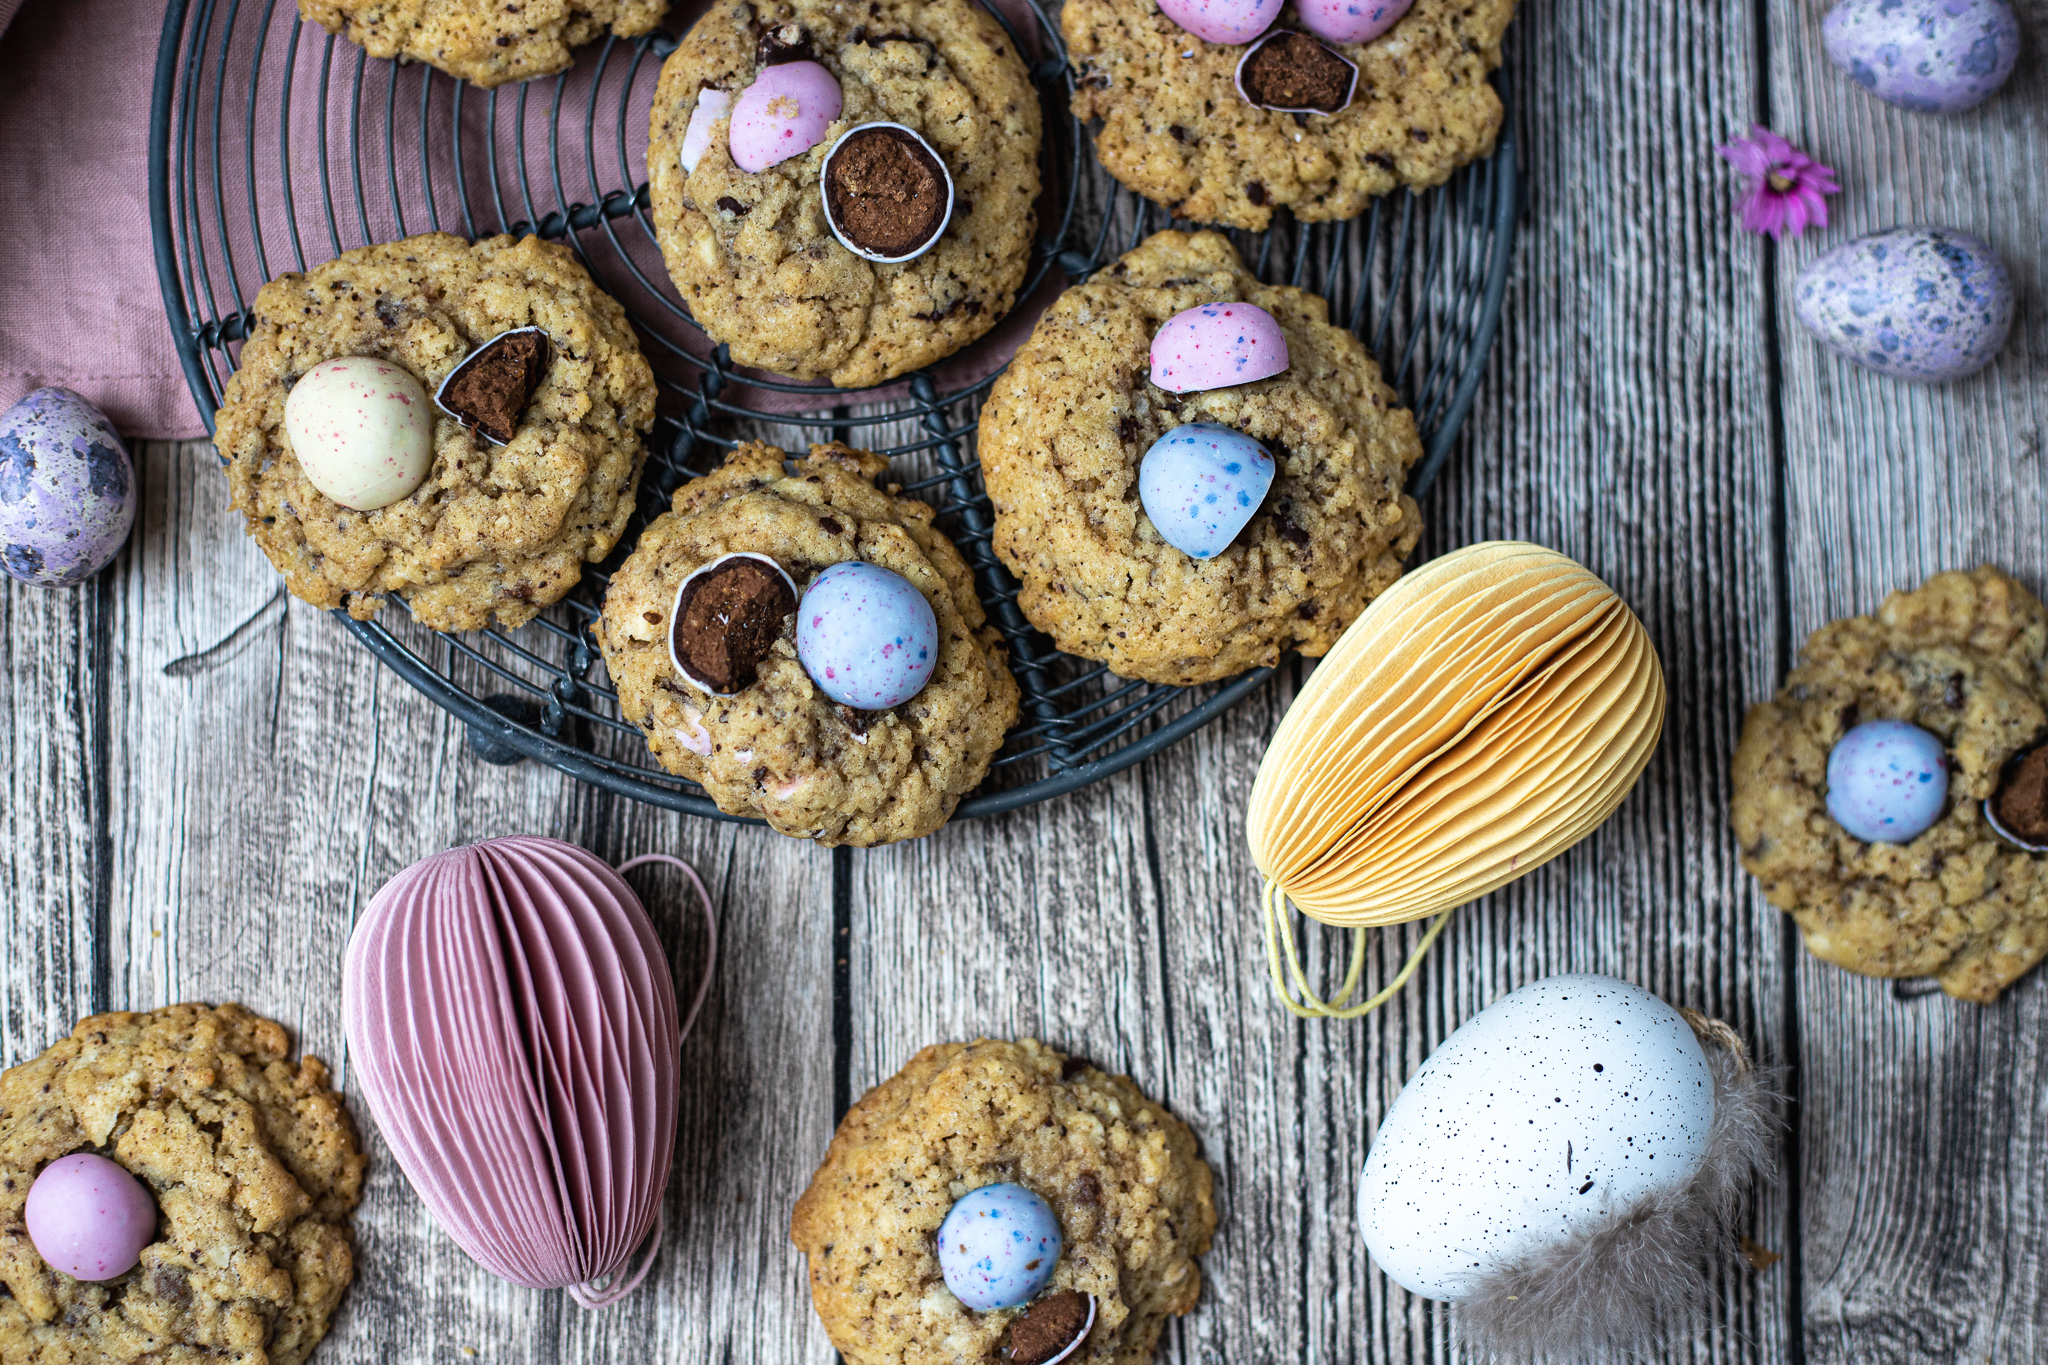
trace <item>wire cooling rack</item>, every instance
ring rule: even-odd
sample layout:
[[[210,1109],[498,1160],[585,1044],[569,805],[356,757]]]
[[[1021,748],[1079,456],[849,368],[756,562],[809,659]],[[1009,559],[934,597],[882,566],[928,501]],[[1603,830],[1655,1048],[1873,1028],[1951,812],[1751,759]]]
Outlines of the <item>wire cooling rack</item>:
[[[666,33],[594,43],[565,75],[484,92],[426,68],[378,60],[298,19],[293,0],[168,0],[152,101],[150,188],[158,276],[188,382],[209,429],[262,282],[363,245],[435,228],[475,237],[528,232],[568,243],[632,317],[662,390],[636,514],[616,552],[563,601],[523,628],[440,635],[405,620],[340,621],[386,665],[468,725],[472,748],[493,763],[535,758],[596,786],[673,809],[727,819],[700,789],[659,769],[619,709],[591,633],[610,574],[680,483],[712,466],[741,439],[842,440],[891,456],[893,477],[928,503],[971,564],[1022,691],[1021,716],[982,787],[957,809],[962,817],[1003,811],[1074,790],[1174,744],[1266,682],[1269,668],[1197,689],[1128,681],[1057,651],[1017,610],[1017,585],[991,551],[992,514],[972,451],[976,415],[995,374],[974,375],[973,350],[885,387],[855,392],[804,386],[740,370],[700,332],[669,283],[654,240],[644,166],[647,114],[660,66],[677,41]],[[1369,346],[1418,419],[1426,452],[1408,487],[1418,498],[1432,485],[1462,426],[1497,330],[1519,197],[1511,116],[1495,154],[1428,194],[1387,196],[1351,223],[1304,225],[1282,217],[1269,232],[1230,234],[1260,278],[1315,289]],[[1028,55],[1046,113],[1040,231],[1021,300],[1083,278],[1171,221],[1167,213],[1118,187],[1089,154],[1087,131],[1066,113],[1073,80],[1054,17],[1030,0],[1037,32],[1009,36]]]

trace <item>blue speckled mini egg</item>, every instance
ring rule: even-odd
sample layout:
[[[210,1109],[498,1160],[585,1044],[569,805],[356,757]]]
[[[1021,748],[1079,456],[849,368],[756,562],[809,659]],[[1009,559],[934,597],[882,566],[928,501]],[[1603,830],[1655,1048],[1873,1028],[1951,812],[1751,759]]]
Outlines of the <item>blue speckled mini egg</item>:
[[[1178,426],[1154,442],[1141,461],[1138,484],[1142,506],[1162,538],[1194,559],[1209,559],[1225,550],[1257,511],[1273,482],[1276,464],[1267,449],[1252,437],[1222,426],[1201,423]]]
[[[1712,1074],[1696,1035],[1672,1006],[1630,983],[1598,974],[1546,977],[1500,999],[1460,1026],[1428,1059],[1391,1104],[1366,1160],[1358,1195],[1359,1229],[1374,1260],[1397,1284],[1425,1297],[1456,1301],[1494,1271],[1587,1233],[1652,1193],[1675,1192],[1689,1182],[1705,1157],[1715,1110]]]
[[[33,391],[0,417],[0,563],[14,579],[40,586],[65,586],[82,582],[106,566],[118,552],[132,529],[136,508],[134,471],[122,442],[106,416],[80,395],[60,387]]]
[[[1968,109],[1986,100],[2003,85],[2013,70],[2020,46],[2019,26],[2006,0],[1840,0],[1823,21],[1823,40],[1830,58],[1864,88],[1889,103],[1914,111],[1950,113]]]
[[[2007,269],[1984,240],[1954,229],[1909,227],[1868,235],[1821,255],[1800,273],[1794,288],[1794,308],[1799,321],[1833,351],[1883,374],[1921,382],[1945,382],[1967,376],[1987,366],[2006,341],[2014,313],[2014,289]]]
[[[1904,721],[1884,720],[1863,723],[1851,729],[1830,751],[1827,766],[1827,809],[1836,822],[1855,838],[1868,842],[1909,843],[1933,825],[1942,815],[1948,790],[1949,762],[1943,741],[1926,730]]]
[[[798,608],[797,649],[800,663],[819,688],[835,701],[859,710],[885,710],[911,699],[929,682],[939,654],[938,629],[932,606],[912,583],[890,569],[860,561],[848,561],[828,567],[807,587]]]
[[[955,1296],[970,1309],[985,1311],[1016,1307],[1034,1300],[1051,1279],[1063,1246],[1062,1232],[1055,1213],[1043,1198],[1019,1184],[1001,1183],[981,1187],[960,1198],[948,1213],[939,1231],[939,1258],[944,1281]]]

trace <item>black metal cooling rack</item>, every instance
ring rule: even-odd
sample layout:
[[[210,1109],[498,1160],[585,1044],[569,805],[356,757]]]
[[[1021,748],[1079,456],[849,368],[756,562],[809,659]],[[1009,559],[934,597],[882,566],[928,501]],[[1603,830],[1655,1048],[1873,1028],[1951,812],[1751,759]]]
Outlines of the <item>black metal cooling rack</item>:
[[[1124,680],[1057,651],[1017,610],[1016,585],[990,549],[991,512],[971,449],[978,407],[995,375],[963,379],[960,358],[870,391],[822,390],[740,370],[703,336],[669,284],[654,242],[642,156],[654,81],[676,39],[664,34],[595,43],[565,75],[484,92],[423,67],[382,62],[298,19],[293,0],[169,0],[157,61],[152,109],[150,185],[158,276],[187,379],[209,430],[260,284],[358,246],[432,228],[475,236],[528,232],[567,242],[632,317],[663,391],[636,515],[616,552],[561,603],[520,629],[438,635],[407,621],[342,621],[380,660],[467,725],[472,746],[490,762],[535,758],[598,787],[678,810],[727,819],[700,789],[659,769],[619,710],[590,632],[612,570],[676,489],[743,439],[840,439],[888,454],[904,487],[929,502],[971,565],[1023,693],[1022,716],[982,787],[959,806],[960,817],[1004,811],[1076,789],[1176,743],[1266,682],[1268,668],[1192,690]],[[1426,451],[1408,486],[1418,498],[1433,484],[1461,429],[1497,330],[1519,197],[1511,116],[1495,154],[1430,193],[1385,197],[1359,220],[1231,234],[1260,278],[1316,289],[1369,345],[1417,417]],[[1171,221],[1165,211],[1116,186],[1088,153],[1087,132],[1065,112],[1073,80],[1054,16],[1030,0],[1037,31],[1028,45],[998,11],[1020,52],[1042,52],[1032,71],[1046,111],[1042,221],[1022,299],[1064,277],[1078,281]]]

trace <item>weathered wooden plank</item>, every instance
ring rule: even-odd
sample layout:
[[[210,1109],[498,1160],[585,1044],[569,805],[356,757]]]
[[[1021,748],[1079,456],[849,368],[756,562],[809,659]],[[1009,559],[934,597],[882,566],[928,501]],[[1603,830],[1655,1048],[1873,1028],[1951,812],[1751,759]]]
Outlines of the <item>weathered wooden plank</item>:
[[[2048,72],[2037,57],[2048,14],[2038,3],[2019,6],[2032,48],[2009,87],[1981,110],[1951,118],[1909,114],[1874,101],[1828,63],[1819,39],[1820,8],[1772,0],[1771,102],[1782,131],[1840,170],[1845,191],[1830,202],[1836,225],[1775,254],[1783,367],[1791,643],[1830,619],[1874,609],[1886,593],[1947,569],[1997,562],[2037,590],[2048,587],[2048,506],[2040,455],[2048,423],[2048,329],[2039,312],[2048,259],[2040,224],[2048,214]],[[2048,1005],[2048,978],[2035,971],[1989,1008],[1955,1002],[1937,993],[1903,998],[1887,983],[1857,977],[1800,954],[1796,977],[1803,1087],[1806,1349],[1808,1361],[2023,1360],[2048,1355]],[[1937,389],[1889,381],[1828,355],[1799,330],[1788,306],[1793,275],[1819,251],[1863,233],[1906,223],[1950,224],[1985,236],[2013,269],[2023,302],[2012,340],[1989,372]]]
[[[292,1025],[301,1044],[347,1070],[339,1019],[340,957],[354,919],[382,881],[419,857],[462,842],[509,833],[545,833],[579,842],[612,859],[661,850],[693,860],[714,892],[725,933],[718,985],[685,1052],[685,1097],[665,1250],[646,1289],[607,1315],[586,1315],[561,1295],[511,1289],[472,1265],[427,1218],[356,1101],[355,1114],[376,1159],[357,1227],[360,1275],[335,1328],[330,1360],[433,1360],[469,1350],[499,1361],[611,1358],[623,1339],[662,1343],[665,1357],[787,1359],[815,1353],[778,1199],[830,1125],[828,937],[809,908],[829,903],[828,869],[817,853],[759,830],[692,820],[604,795],[540,766],[489,767],[464,746],[462,727],[374,660],[325,615],[278,595],[275,576],[236,525],[207,445],[151,448],[145,513],[118,590],[127,595],[120,688],[112,708],[116,1001],[141,1007],[183,998],[234,998]],[[702,970],[705,934],[677,873],[636,873],[686,992]]]

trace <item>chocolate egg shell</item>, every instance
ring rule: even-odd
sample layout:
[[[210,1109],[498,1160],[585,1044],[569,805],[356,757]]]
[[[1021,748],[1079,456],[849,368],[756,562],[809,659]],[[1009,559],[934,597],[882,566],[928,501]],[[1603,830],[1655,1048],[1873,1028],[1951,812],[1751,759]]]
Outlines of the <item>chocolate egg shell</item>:
[[[1823,41],[1829,57],[1870,93],[1895,106],[1921,112],[1952,113],[1972,108],[1990,98],[2010,77],[2020,49],[2020,32],[2014,13],[2005,0],[1841,0],[1823,20]]]
[[[11,577],[35,586],[57,587],[81,583],[100,571],[119,551],[130,533],[136,513],[135,478],[127,451],[105,415],[80,395],[58,387],[33,391],[0,416],[0,564]]]
[[[955,202],[954,181],[944,161],[922,136],[900,123],[872,122],[851,129],[832,146],[820,170],[820,197],[828,227],[843,247],[869,261],[892,265],[916,259],[937,244],[951,218]]]
[[[519,420],[546,373],[553,349],[546,329],[530,325],[502,332],[474,350],[445,378],[434,396],[437,408],[498,446],[509,444],[516,436]]]
[[[680,145],[679,160],[685,175],[693,174],[704,152],[708,150],[716,123],[731,112],[733,97],[729,91],[711,88],[701,89]]]
[[[1905,227],[1865,236],[1818,257],[1799,274],[1793,290],[1794,311],[1800,322],[1833,351],[1868,368],[1905,380],[1935,383],[1963,378],[1987,366],[2006,342],[2016,299],[2010,274],[1987,243],[1970,234],[1947,228]]]

